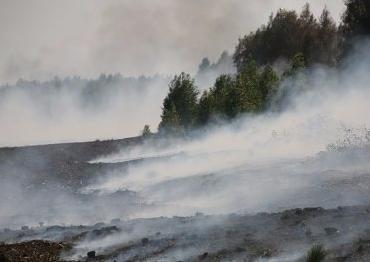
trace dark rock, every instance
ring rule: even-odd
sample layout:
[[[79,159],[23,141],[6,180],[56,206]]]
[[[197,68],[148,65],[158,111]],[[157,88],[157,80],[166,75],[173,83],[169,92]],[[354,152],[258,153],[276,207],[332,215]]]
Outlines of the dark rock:
[[[328,227],[324,229],[327,235],[333,235],[339,233],[339,230],[333,227]]]
[[[29,227],[27,226],[23,226],[22,225],[21,230],[29,230]]]
[[[301,209],[296,209],[295,212],[295,214],[301,216],[299,215],[303,215],[303,210]]]
[[[235,250],[235,252],[240,253],[244,252],[247,250],[245,248],[241,247],[236,247]]]
[[[96,256],[96,252],[94,251],[90,251],[87,253],[87,257],[90,259],[97,257]]]
[[[149,239],[147,238],[142,238],[141,241],[142,245],[147,245],[149,243]]]
[[[0,262],[9,262],[10,261],[6,256],[5,254],[1,253],[0,254]]]
[[[199,260],[205,260],[208,256],[208,252],[205,252],[205,253],[199,256],[198,255]]]

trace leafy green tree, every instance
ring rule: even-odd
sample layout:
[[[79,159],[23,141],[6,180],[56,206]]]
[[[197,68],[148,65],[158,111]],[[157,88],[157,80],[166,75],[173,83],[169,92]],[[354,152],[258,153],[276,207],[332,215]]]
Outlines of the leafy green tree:
[[[215,112],[219,115],[224,116],[229,116],[229,117],[233,115],[232,110],[233,112],[232,106],[233,108],[232,102],[233,104],[233,92],[235,88],[235,84],[232,76],[230,75],[221,75],[216,79],[214,87],[211,89],[211,93],[213,97],[214,107]]]
[[[277,91],[279,82],[279,78],[277,74],[270,65],[267,65],[263,70],[260,76],[259,85],[259,87],[261,91],[263,103],[264,103],[263,108],[266,109],[269,103],[269,100],[274,96],[275,96]]]
[[[142,131],[142,136],[144,137],[148,137],[152,135],[152,133],[150,129],[150,126],[149,125],[145,125]]]
[[[345,0],[346,10],[342,17],[342,22],[341,29],[347,38],[351,38],[357,36],[370,35],[370,1],[366,0]]]
[[[317,55],[318,53],[317,59],[316,57],[317,62],[333,66],[337,64],[337,61],[340,54],[340,44],[341,46],[340,39],[338,33],[338,29],[336,24],[327,8],[324,8],[321,15],[319,20],[320,26],[318,34],[318,38],[321,39],[318,48]]]
[[[198,92],[195,86],[194,81],[189,74],[182,73],[179,75],[175,76],[173,80],[169,83],[169,92],[167,96],[164,100],[162,112],[162,121],[159,127],[167,126],[178,123],[179,127],[184,128],[182,129],[187,130],[193,127],[196,121],[197,113],[197,100]]]
[[[212,115],[215,112],[214,107],[214,97],[213,97],[211,92],[205,91],[204,91],[199,101],[198,114],[198,124],[200,125],[204,125],[208,123],[209,122]]]
[[[306,64],[304,55],[301,53],[296,53],[292,58],[290,62],[290,68],[285,72],[284,73],[284,77],[290,77],[295,75],[296,73],[304,68],[305,68]]]
[[[233,56],[235,64],[239,72],[245,67],[249,60],[255,60],[259,66],[273,63],[280,58],[284,58],[288,59],[298,53],[302,53],[306,59],[307,65],[318,63],[323,63],[332,64],[337,58],[340,45],[338,41],[333,41],[337,35],[337,27],[332,23],[329,12],[325,11],[323,24],[315,18],[311,11],[310,6],[306,3],[300,15],[293,11],[281,9],[274,15],[271,15],[267,24],[262,26],[256,31],[240,39]],[[325,32],[331,32],[329,39],[322,36]],[[331,44],[326,43],[331,40]],[[332,31],[334,29],[334,36]]]
[[[236,94],[236,98],[238,102],[237,105],[237,109],[236,113],[251,112],[258,112],[262,110],[263,104],[263,98],[262,91],[259,87],[259,81],[260,77],[257,65],[253,60],[250,60],[243,70],[237,74],[236,79]]]
[[[183,129],[181,125],[180,120],[178,113],[174,104],[172,104],[168,109],[163,111],[162,116],[161,115],[162,120],[160,124],[158,129],[160,133],[164,133],[175,134],[182,133]]]
[[[347,56],[352,49],[357,40],[365,36],[365,37],[370,35],[370,0],[345,0],[346,10],[342,16],[342,22],[340,26],[340,31],[343,37],[342,46],[342,51],[341,58]]]

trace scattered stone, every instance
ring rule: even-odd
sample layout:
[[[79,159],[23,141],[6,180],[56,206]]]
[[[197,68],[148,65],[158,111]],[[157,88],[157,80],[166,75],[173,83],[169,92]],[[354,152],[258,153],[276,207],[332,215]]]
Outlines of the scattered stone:
[[[149,243],[149,239],[147,238],[142,238],[141,241],[142,245],[144,246],[148,244]]]
[[[203,253],[202,255],[198,256],[199,260],[205,260],[208,256],[208,252]]]
[[[96,252],[94,251],[90,251],[87,253],[87,257],[90,259],[97,257],[96,256]]]
[[[299,215],[303,215],[303,210],[301,209],[296,209],[295,212],[295,214],[301,216]]]
[[[328,227],[324,229],[327,235],[333,235],[339,233],[339,230],[333,227]]]
[[[235,252],[240,253],[247,251],[246,250],[246,248],[240,247],[236,247],[235,250]]]

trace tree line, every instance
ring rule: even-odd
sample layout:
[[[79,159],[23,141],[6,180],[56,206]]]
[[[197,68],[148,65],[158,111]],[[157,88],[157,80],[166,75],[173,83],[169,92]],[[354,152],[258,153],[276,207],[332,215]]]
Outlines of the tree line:
[[[159,132],[182,133],[207,124],[216,119],[230,120],[243,113],[257,113],[262,112],[273,106],[280,108],[284,97],[283,93],[278,93],[279,86],[286,78],[293,78],[297,81],[305,81],[298,77],[305,67],[310,67],[316,64],[322,64],[333,67],[338,65],[360,37],[368,36],[370,32],[370,0],[344,0],[346,8],[338,27],[328,9],[324,8],[319,18],[315,18],[308,3],[304,7],[299,15],[296,11],[281,9],[271,15],[267,24],[240,39],[233,55],[233,61],[237,69],[237,73],[219,75],[212,87],[200,94],[193,79],[189,74],[183,73],[175,76],[169,84],[169,92],[163,102],[161,121],[159,125]],[[290,61],[282,72],[277,72],[274,65],[280,58]]]

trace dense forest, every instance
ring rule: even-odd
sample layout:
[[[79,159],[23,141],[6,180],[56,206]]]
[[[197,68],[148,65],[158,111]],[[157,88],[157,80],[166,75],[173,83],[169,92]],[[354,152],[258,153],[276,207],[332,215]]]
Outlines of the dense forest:
[[[236,69],[236,73],[223,74],[218,77],[212,87],[200,93],[193,78],[189,74],[183,73],[175,76],[169,85],[169,92],[163,103],[159,132],[181,133],[203,126],[219,119],[230,120],[243,113],[259,113],[268,110],[278,111],[283,109],[286,95],[282,90],[281,86],[288,81],[293,81],[296,89],[310,84],[304,76],[306,69],[319,65],[330,67],[338,67],[357,42],[370,34],[370,0],[345,0],[346,9],[343,14],[339,25],[333,20],[328,9],[324,9],[318,18],[313,15],[309,4],[305,5],[299,14],[293,10],[280,9],[275,14],[271,14],[267,23],[239,40],[232,58]],[[204,59],[199,69],[205,71],[210,67],[216,67],[217,64],[210,65],[208,60]],[[229,56],[225,52],[222,59],[227,61]]]

